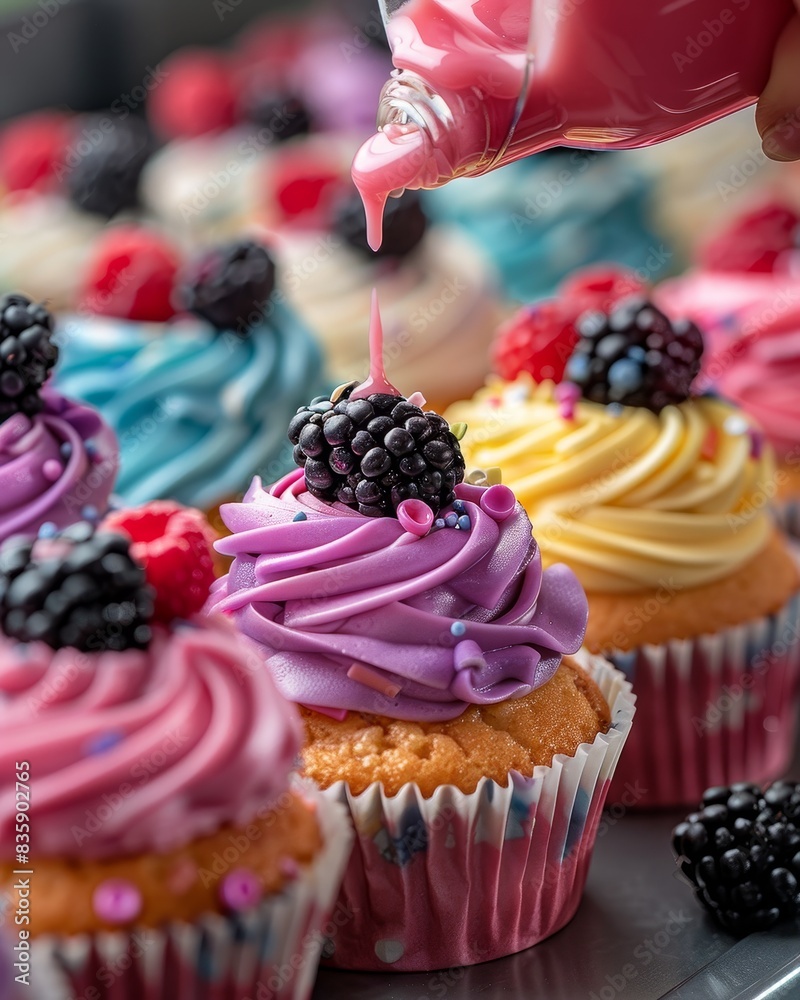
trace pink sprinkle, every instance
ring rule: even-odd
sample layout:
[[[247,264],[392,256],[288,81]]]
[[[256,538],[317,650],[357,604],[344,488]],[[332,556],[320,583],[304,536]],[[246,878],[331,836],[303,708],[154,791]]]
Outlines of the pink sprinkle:
[[[42,472],[45,478],[51,482],[57,481],[60,477],[62,473],[62,466],[56,459],[47,459],[42,466]]]
[[[487,401],[490,406],[495,407],[499,407],[502,401],[501,401],[500,397],[492,396]]]
[[[419,537],[427,536],[432,526],[434,518],[432,509],[423,501],[416,499],[406,499],[399,504],[396,511],[397,519],[405,530]]]
[[[93,907],[96,914],[100,919],[113,924],[126,924],[136,919],[141,912],[143,904],[141,892],[133,883],[124,879],[108,879],[97,886],[93,894]]]
[[[242,868],[233,871],[224,878],[220,890],[221,899],[230,909],[238,912],[251,909],[260,902],[263,895],[263,891],[260,881],[250,869]]]
[[[310,710],[329,717],[337,721],[344,721],[347,716],[347,710],[331,708],[331,707],[318,706],[306,703],[304,703],[304,707]]]
[[[427,401],[423,394],[418,391],[411,394],[406,400],[411,404],[422,408],[426,405]]]
[[[489,487],[481,496],[480,503],[482,510],[498,522],[506,520],[514,511],[516,504],[516,497],[510,488],[501,484],[496,484]]]
[[[388,698],[395,698],[401,690],[400,686],[392,682],[371,668],[355,661],[347,671],[347,676],[352,680],[365,686],[378,691]]]
[[[556,386],[554,394],[556,399],[559,403],[559,413],[562,418],[566,420],[573,420],[575,415],[575,406],[581,395],[581,391],[579,387],[573,383],[565,382]]]
[[[756,460],[760,459],[762,455],[764,443],[764,433],[751,427],[748,433],[749,433],[751,444],[750,457]]]
[[[285,879],[292,880],[296,879],[300,871],[300,866],[294,857],[287,856],[282,858],[280,864],[280,870]]]

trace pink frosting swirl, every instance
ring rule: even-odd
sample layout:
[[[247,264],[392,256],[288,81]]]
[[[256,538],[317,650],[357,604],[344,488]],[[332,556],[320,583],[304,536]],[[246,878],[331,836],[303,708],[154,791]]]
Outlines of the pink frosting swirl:
[[[118,449],[114,434],[95,410],[48,390],[42,390],[43,410],[31,418],[18,412],[0,424],[0,541],[16,534],[35,534],[42,523],[50,521],[61,529],[79,519],[84,506],[93,506],[102,514],[106,509],[118,469]]]
[[[223,620],[176,623],[172,633],[157,625],[150,647],[144,651],[84,653],[69,648],[56,651],[42,644],[16,646],[4,639],[0,648],[0,858],[11,858],[14,852],[15,796],[14,776],[17,762],[28,762],[31,778],[31,856],[96,858],[171,849],[230,823],[245,823],[283,791],[300,744],[300,726],[295,710],[279,697],[258,653]]]
[[[327,709],[364,711],[417,721],[455,718],[471,704],[488,704],[523,696],[551,678],[565,653],[575,653],[583,640],[588,614],[586,597],[574,574],[563,565],[544,570],[528,517],[519,505],[495,515],[491,504],[480,505],[486,489],[462,484],[456,492],[471,523],[469,531],[446,527],[420,538],[394,518],[368,518],[340,505],[322,504],[305,491],[302,470],[297,470],[266,491],[256,477],[242,503],[222,506],[222,518],[234,534],[217,543],[220,552],[235,557],[229,575],[217,582],[208,606],[231,615],[240,629],[259,644],[282,693],[295,702]]]

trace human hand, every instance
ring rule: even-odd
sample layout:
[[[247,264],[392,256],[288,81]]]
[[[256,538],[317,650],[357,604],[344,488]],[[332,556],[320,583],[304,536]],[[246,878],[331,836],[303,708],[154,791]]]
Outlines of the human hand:
[[[800,0],[794,0],[799,12],[791,19],[779,41],[774,57],[770,79],[759,101],[756,113],[756,123],[760,133],[765,154],[773,160],[788,161],[800,159]]]

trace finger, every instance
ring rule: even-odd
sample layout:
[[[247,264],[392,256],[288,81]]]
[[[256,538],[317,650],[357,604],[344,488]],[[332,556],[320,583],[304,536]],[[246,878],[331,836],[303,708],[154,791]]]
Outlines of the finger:
[[[762,138],[762,143],[765,154],[775,160],[786,161],[800,158],[800,15],[796,15],[789,23],[780,39],[774,56],[771,76],[758,104],[756,115],[756,123]]]

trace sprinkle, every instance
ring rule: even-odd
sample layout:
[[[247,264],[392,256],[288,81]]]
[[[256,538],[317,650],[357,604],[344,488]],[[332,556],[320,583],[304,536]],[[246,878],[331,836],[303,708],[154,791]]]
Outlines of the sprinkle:
[[[456,621],[451,624],[450,629],[451,634],[455,637],[459,637],[463,636],[466,632],[466,626],[464,622],[460,621]]]
[[[731,436],[741,436],[747,434],[750,429],[748,421],[740,414],[731,414],[724,422],[723,427],[724,431]]]
[[[556,386],[554,394],[556,399],[559,403],[559,413],[562,418],[566,420],[573,420],[575,415],[575,405],[580,398],[581,394],[580,387],[570,382],[565,382]]]
[[[307,520],[307,515],[303,511],[299,511],[301,512],[296,513],[293,518],[293,522],[301,522]]]
[[[123,924],[130,923],[138,917],[142,910],[143,902],[141,892],[133,883],[125,879],[113,878],[101,882],[94,891],[92,899],[95,914],[103,921],[113,924]]]
[[[463,501],[457,498],[452,504],[452,508],[456,513],[461,514],[466,513],[466,509]]]
[[[700,452],[701,457],[708,461],[713,461],[716,455],[719,441],[719,435],[716,427],[710,427],[707,433]]]
[[[71,457],[73,451],[72,444],[66,441],[61,444],[59,449],[61,457],[66,461]]]
[[[300,866],[295,858],[287,855],[286,857],[282,858],[279,864],[281,874],[288,880],[293,880],[297,878],[300,872]]]
[[[340,722],[345,720],[347,716],[347,710],[343,709],[338,709],[330,707],[313,705],[314,704],[304,703],[304,707],[311,711],[313,711],[331,718]]]
[[[225,877],[220,888],[220,896],[222,900],[231,910],[239,912],[251,909],[261,901],[263,894],[263,889],[260,881],[252,870],[245,868],[240,868],[234,870]]]
[[[394,698],[399,694],[401,687],[371,668],[361,663],[353,662],[347,672],[347,677],[354,681],[379,692],[389,698]]]
[[[465,422],[457,422],[451,425],[450,430],[457,440],[462,440],[466,434],[468,426]]]
[[[479,486],[486,485],[487,481],[487,473],[481,469],[473,469],[466,477],[466,482],[471,485],[477,485]]]
[[[38,533],[38,537],[44,539],[49,539],[54,537],[58,534],[58,529],[55,523],[51,521],[45,521],[39,528]]]
[[[495,484],[487,489],[480,498],[480,505],[482,510],[498,522],[506,520],[514,511],[516,504],[516,497],[510,488],[501,484]]]
[[[432,532],[440,530],[446,527],[444,519],[440,518],[436,518],[433,523],[432,529],[431,530]]]
[[[505,400],[513,404],[525,402],[530,397],[530,387],[524,383],[511,385],[505,392]],[[545,370],[542,374],[546,374]]]
[[[97,734],[86,741],[83,750],[85,756],[93,756],[103,754],[117,746],[124,739],[124,733],[120,730],[109,730],[105,732]]]
[[[62,473],[62,466],[56,459],[48,459],[43,464],[42,469],[42,473],[47,480],[51,482],[57,481],[60,477]]]
[[[467,531],[471,530],[471,522],[470,517],[466,514],[462,514],[464,515],[459,516],[457,521],[456,528],[460,530]]]
[[[182,895],[186,893],[197,880],[199,872],[197,866],[191,859],[185,857],[178,860],[167,877],[166,884],[169,890],[175,895]]]
[[[422,408],[426,405],[427,401],[423,394],[418,391],[411,394],[407,399],[408,403]]]
[[[444,520],[447,527],[451,528],[455,528],[458,522],[458,515],[454,512],[450,512],[445,516]]]
[[[763,432],[754,428],[750,428],[749,434],[751,443],[750,456],[753,460],[758,460],[762,457],[764,442],[765,441]]]
[[[432,526],[434,518],[432,509],[425,503],[418,499],[406,499],[399,504],[396,511],[397,518],[404,530],[419,537],[427,535]]]
[[[99,513],[97,509],[94,505],[86,505],[81,508],[81,519],[95,523],[99,520]]]
[[[480,669],[486,667],[486,662],[482,651],[476,642],[472,640],[463,640],[456,645],[454,649],[454,661],[457,672],[469,669]]]
[[[614,418],[620,418],[625,413],[625,407],[621,404],[617,402],[608,403],[606,409],[609,415]]]
[[[486,399],[489,406],[496,408],[500,407],[502,400],[497,396],[493,396]]]
[[[496,485],[502,483],[502,473],[500,467],[489,467],[486,471],[486,480],[488,485]]]

